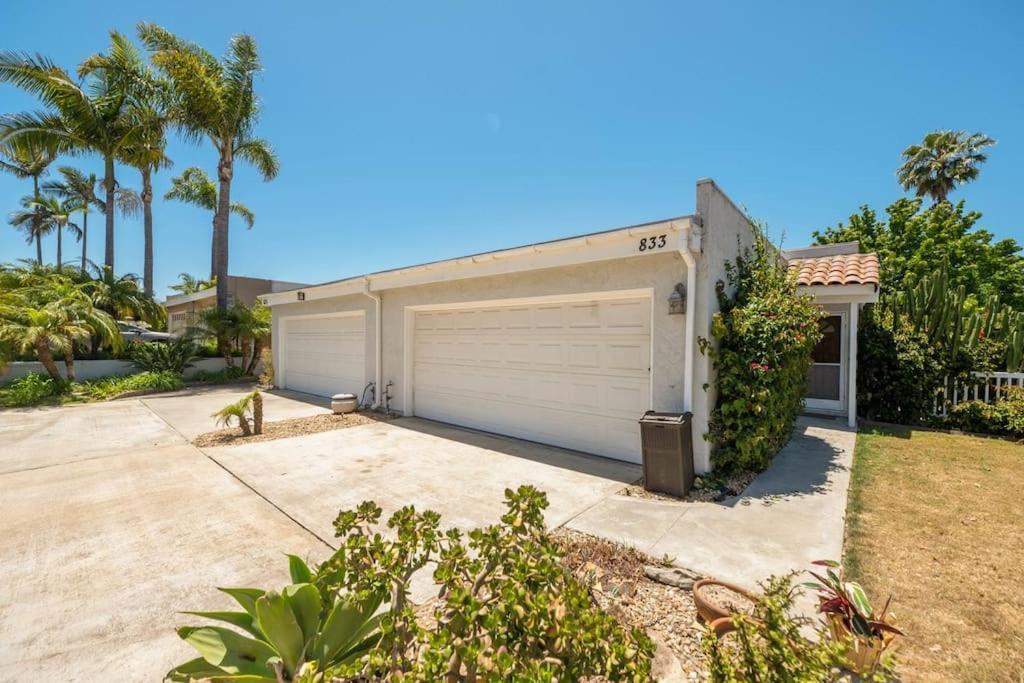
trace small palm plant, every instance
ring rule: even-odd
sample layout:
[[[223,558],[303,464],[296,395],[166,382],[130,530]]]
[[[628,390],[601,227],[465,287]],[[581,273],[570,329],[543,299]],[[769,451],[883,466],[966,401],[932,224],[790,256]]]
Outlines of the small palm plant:
[[[317,587],[314,574],[300,557],[288,555],[291,583],[279,592],[252,588],[219,588],[238,602],[243,611],[185,612],[192,615],[229,624],[239,630],[213,626],[185,626],[178,629],[178,635],[201,655],[176,667],[165,676],[168,681],[190,682],[195,680],[284,682],[320,680],[316,673],[359,659],[376,645],[381,637],[379,627],[383,614],[376,614],[383,602],[383,594],[354,595]]]
[[[262,434],[263,428],[263,402],[262,395],[257,389],[237,401],[226,406],[211,416],[217,418],[217,426],[230,427],[232,419],[236,420],[244,436],[249,436],[253,434]],[[252,422],[250,427],[250,418]]]

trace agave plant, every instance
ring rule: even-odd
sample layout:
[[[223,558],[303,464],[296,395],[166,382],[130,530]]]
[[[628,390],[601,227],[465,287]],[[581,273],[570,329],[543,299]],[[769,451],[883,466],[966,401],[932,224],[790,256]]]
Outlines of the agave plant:
[[[827,617],[834,636],[839,640],[850,640],[848,655],[851,669],[863,673],[874,670],[884,652],[891,644],[894,637],[905,635],[893,623],[889,610],[891,597],[887,599],[881,611],[876,612],[870,602],[865,591],[858,583],[844,580],[841,564],[831,560],[821,560],[811,563],[825,568],[825,576],[813,571],[809,572],[817,581],[800,584],[818,592],[819,612]]]
[[[178,635],[201,655],[168,671],[165,679],[175,682],[206,680],[222,682],[285,683],[317,680],[316,673],[357,660],[380,641],[379,625],[383,614],[376,614],[383,602],[383,593],[363,597],[343,593],[325,594],[314,584],[314,575],[300,557],[288,555],[291,583],[278,592],[252,588],[218,588],[235,600],[244,611],[220,611],[184,612],[191,615],[229,624],[236,629],[213,626],[184,626],[178,629]]]

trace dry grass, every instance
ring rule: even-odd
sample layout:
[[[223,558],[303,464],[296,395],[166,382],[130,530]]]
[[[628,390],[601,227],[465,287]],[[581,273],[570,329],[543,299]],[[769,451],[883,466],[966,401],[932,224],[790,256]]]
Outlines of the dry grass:
[[[898,649],[904,681],[1024,681],[1024,584],[1021,569],[1024,564],[1024,446],[1004,441],[907,429],[864,432],[858,438],[848,516],[845,561],[850,572],[879,602],[892,593],[898,623],[909,634]]]
[[[235,427],[205,433],[193,439],[193,444],[200,447],[211,447],[237,445],[297,436],[352,427],[389,419],[381,414],[364,412],[337,415],[333,414],[323,414],[307,417],[264,423],[263,433],[258,435],[243,436],[239,428]]]

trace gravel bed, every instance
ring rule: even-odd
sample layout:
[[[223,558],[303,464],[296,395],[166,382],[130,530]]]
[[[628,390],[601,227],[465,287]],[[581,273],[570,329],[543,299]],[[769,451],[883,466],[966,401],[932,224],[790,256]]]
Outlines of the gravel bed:
[[[695,480],[694,487],[682,498],[663,493],[649,491],[644,488],[642,479],[626,486],[617,493],[621,495],[639,498],[675,502],[718,502],[734,496],[741,495],[747,487],[758,475],[754,472],[745,472],[722,480],[710,480],[699,477]]]
[[[321,414],[313,416],[263,423],[263,434],[243,436],[238,427],[218,430],[201,434],[191,442],[200,447],[230,446],[278,439],[353,427],[391,419],[382,414],[367,412],[357,412],[345,414]]]
[[[595,601],[623,624],[644,629],[660,648],[667,647],[670,653],[658,652],[655,667],[665,673],[673,670],[685,680],[703,681],[708,679],[706,659],[701,648],[701,640],[707,629],[699,619],[691,592],[649,580],[644,573],[644,566],[661,564],[633,549],[564,528],[552,533],[564,552],[563,564],[588,586]]]

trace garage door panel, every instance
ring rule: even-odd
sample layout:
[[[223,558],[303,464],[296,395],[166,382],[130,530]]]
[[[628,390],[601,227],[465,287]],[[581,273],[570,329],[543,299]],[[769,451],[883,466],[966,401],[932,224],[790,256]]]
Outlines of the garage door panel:
[[[283,330],[284,387],[290,389],[323,396],[344,392],[360,395],[365,385],[365,315],[345,315],[337,316],[284,319]]]
[[[650,405],[650,302],[649,298],[606,301],[581,301],[468,309],[449,319],[450,312],[419,312],[415,316],[414,365],[414,402],[416,415],[637,462],[640,456],[637,420]],[[463,349],[450,354],[437,351],[441,347]]]

